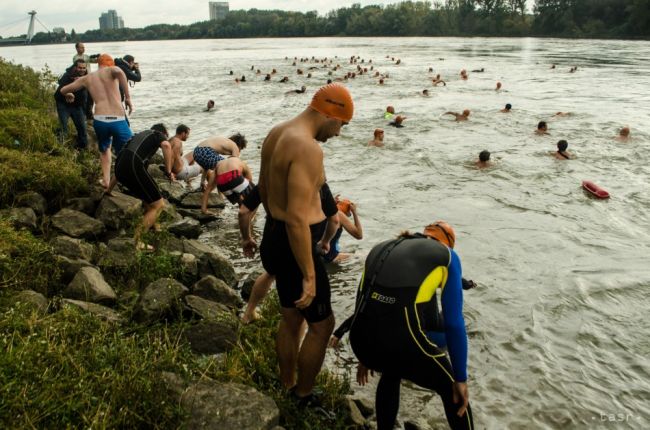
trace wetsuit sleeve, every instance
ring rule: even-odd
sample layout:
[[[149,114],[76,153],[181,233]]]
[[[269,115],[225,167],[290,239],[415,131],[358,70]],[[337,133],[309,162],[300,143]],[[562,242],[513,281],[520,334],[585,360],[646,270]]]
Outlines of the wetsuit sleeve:
[[[324,213],[328,218],[338,213],[338,209],[336,205],[336,202],[327,183],[325,183],[321,188],[320,192],[321,202],[321,206]]]
[[[350,330],[354,316],[355,315],[351,316],[347,319],[334,331],[333,335],[340,340],[344,337],[346,333]]]
[[[468,346],[467,337],[463,315],[462,272],[460,257],[451,249],[451,263],[449,267],[448,278],[443,291],[441,300],[445,325],[445,335],[454,375],[456,382],[465,382],[467,379],[467,368]]]
[[[261,203],[261,196],[259,190],[259,186],[255,185],[245,198],[242,203],[245,206],[251,211],[255,210]]]

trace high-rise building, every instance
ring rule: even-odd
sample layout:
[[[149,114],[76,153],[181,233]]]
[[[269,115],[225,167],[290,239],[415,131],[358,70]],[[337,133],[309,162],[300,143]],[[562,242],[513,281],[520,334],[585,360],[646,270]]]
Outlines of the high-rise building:
[[[116,10],[109,10],[106,12],[101,14],[99,18],[100,30],[104,30],[117,29],[124,28],[124,22],[122,18],[118,16]]]
[[[229,12],[229,2],[214,2],[210,1],[209,6],[210,20],[223,20]]]

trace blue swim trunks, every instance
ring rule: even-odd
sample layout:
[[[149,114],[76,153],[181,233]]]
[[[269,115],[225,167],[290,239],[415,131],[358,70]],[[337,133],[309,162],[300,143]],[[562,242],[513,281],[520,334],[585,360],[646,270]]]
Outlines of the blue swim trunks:
[[[119,153],[124,146],[131,138],[133,134],[124,116],[95,115],[93,124],[98,141],[99,150],[103,153],[112,145],[115,153]]]
[[[211,170],[215,169],[218,162],[226,159],[213,149],[209,147],[196,147],[193,152],[194,161],[199,164],[203,169],[207,170]]]

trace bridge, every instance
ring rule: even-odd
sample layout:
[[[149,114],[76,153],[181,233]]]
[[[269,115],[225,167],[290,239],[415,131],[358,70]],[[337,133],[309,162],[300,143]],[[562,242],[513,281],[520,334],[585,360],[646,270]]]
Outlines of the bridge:
[[[34,10],[28,12],[29,18],[21,18],[20,20],[9,23],[8,24],[0,25],[0,30],[7,29],[14,27],[20,24],[24,24],[25,20],[29,21],[28,25],[28,29],[25,38],[19,37],[0,39],[0,44],[10,45],[9,44],[15,45],[18,44],[30,44],[34,36],[34,25],[36,20],[49,34],[50,30],[36,17],[37,12]]]

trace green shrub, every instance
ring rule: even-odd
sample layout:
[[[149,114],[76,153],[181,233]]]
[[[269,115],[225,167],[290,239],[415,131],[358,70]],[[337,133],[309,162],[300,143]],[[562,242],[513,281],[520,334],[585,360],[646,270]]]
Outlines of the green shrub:
[[[55,117],[51,115],[45,115],[38,111],[24,107],[0,109],[0,146],[26,151],[47,152],[61,152],[64,148],[59,142],[56,136],[57,129],[59,125]]]
[[[25,230],[16,231],[8,220],[0,218],[0,287],[5,288],[24,289],[29,288],[45,294],[57,284],[60,275],[59,270],[54,261],[51,247],[43,241],[33,237],[31,233]]]
[[[53,112],[54,110],[54,104],[53,93],[55,88],[56,78],[47,68],[41,73],[36,72],[30,68],[13,64],[5,60],[0,57],[0,108],[11,107],[28,107],[39,110]]]
[[[23,152],[0,147],[0,164],[3,170],[0,176],[0,206],[12,204],[16,196],[26,191],[35,191],[43,195],[49,202],[51,206],[59,204],[69,198],[81,195],[87,194],[89,189],[87,180],[88,172],[82,165],[69,155],[53,156],[41,153]]]

